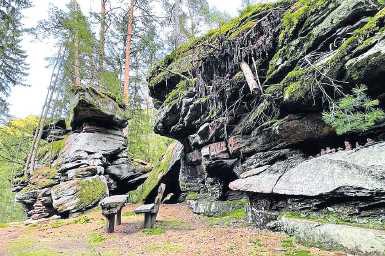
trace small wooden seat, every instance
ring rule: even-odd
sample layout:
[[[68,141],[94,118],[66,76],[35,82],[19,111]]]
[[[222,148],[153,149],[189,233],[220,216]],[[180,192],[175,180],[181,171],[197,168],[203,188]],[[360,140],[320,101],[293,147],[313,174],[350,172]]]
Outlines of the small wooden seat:
[[[121,222],[121,212],[127,201],[127,195],[116,195],[114,196],[108,197],[104,199],[100,202],[100,205],[102,209],[102,213],[103,215],[106,219],[107,220],[106,225],[106,232],[108,233],[112,233],[114,232],[115,224],[120,226]]]
[[[162,201],[163,195],[165,191],[166,186],[162,183],[159,187],[157,196],[156,197],[154,203],[150,204],[143,205],[135,209],[134,212],[137,214],[143,214],[143,212],[145,216],[144,223],[144,228],[153,228],[155,224],[156,218],[159,211],[160,205]]]

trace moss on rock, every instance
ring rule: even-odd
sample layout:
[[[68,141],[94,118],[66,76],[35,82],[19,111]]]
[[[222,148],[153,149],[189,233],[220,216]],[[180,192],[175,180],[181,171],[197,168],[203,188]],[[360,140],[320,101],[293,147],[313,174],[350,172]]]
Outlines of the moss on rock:
[[[63,213],[70,212],[70,213],[83,211],[90,208],[94,206],[101,200],[109,194],[107,184],[105,178],[101,176],[95,176],[90,178],[73,180],[61,183],[53,187],[51,191],[53,202],[53,206],[59,213]]]
[[[176,143],[169,146],[160,162],[153,168],[145,182],[134,191],[129,192],[129,200],[132,202],[140,202],[145,200],[150,194],[158,185],[160,181],[163,177],[170,169],[172,161],[174,155],[174,151],[176,148]]]

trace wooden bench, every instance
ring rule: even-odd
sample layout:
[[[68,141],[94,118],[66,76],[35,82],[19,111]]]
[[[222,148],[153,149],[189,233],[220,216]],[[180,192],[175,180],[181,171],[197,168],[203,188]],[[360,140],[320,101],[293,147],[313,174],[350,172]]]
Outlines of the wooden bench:
[[[144,221],[144,228],[153,228],[155,224],[156,219],[165,190],[166,186],[162,183],[159,187],[157,196],[156,197],[154,203],[150,204],[143,205],[135,209],[134,211],[136,214],[140,214],[144,213],[145,218]]]
[[[104,199],[100,202],[100,205],[102,209],[102,213],[103,215],[106,219],[107,220],[106,225],[106,232],[109,233],[113,233],[115,228],[115,224],[120,226],[121,222],[121,212],[127,201],[127,195],[116,195],[114,196],[108,197]]]

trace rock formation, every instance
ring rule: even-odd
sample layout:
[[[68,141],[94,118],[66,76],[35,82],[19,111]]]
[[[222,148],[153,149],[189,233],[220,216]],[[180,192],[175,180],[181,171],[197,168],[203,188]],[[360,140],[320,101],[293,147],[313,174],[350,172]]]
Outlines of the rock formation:
[[[223,206],[228,202],[240,199],[247,195],[250,201],[249,216],[259,226],[264,226],[284,211],[306,211],[319,212],[330,211],[345,215],[379,219],[383,221],[385,190],[385,169],[384,154],[385,124],[381,120],[363,132],[354,130],[344,135],[337,135],[335,129],[324,122],[322,112],[330,110],[334,101],[349,93],[356,85],[366,84],[368,96],[379,101],[382,108],[385,104],[385,68],[385,6],[383,1],[361,0],[310,0],[306,1],[282,1],[277,3],[255,5],[243,12],[241,16],[200,38],[191,40],[165,57],[150,73],[148,81],[151,95],[160,111],[155,126],[155,131],[159,134],[180,140],[184,147],[178,184],[184,194],[195,195],[192,203],[197,212],[208,213],[213,207],[204,204]]]
[[[17,178],[14,182],[14,189],[17,193],[16,199],[26,207],[29,218],[38,219],[58,215],[65,217],[71,214],[84,211],[93,207],[102,199],[110,194],[121,194],[133,190],[147,178],[147,173],[151,170],[144,162],[136,163],[129,159],[127,151],[127,141],[123,131],[127,125],[124,110],[113,98],[92,88],[75,90],[72,105],[72,110],[68,120],[71,128],[67,129],[64,120],[45,128],[42,138],[48,141],[39,151],[39,159],[34,170],[27,176]]]

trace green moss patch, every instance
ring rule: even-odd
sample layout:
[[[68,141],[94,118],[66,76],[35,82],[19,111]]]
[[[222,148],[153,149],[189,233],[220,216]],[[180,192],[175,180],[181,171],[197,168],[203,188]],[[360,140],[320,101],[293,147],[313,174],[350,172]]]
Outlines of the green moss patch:
[[[224,214],[220,216],[212,217],[208,217],[208,221],[210,225],[218,225],[229,226],[233,225],[238,224],[245,221],[247,216],[246,209],[243,207]]]
[[[99,179],[93,178],[95,179],[87,179],[79,180],[79,184],[80,189],[78,193],[78,207],[81,208],[86,208],[95,204],[96,203],[106,195],[107,195],[108,191],[107,185],[101,180]]]
[[[150,194],[158,185],[161,179],[168,171],[173,157],[173,153],[176,146],[176,143],[169,145],[161,161],[157,164],[155,166],[144,183],[135,190],[136,191],[129,192],[128,197],[129,195],[129,201],[135,203],[140,202],[146,199]]]

